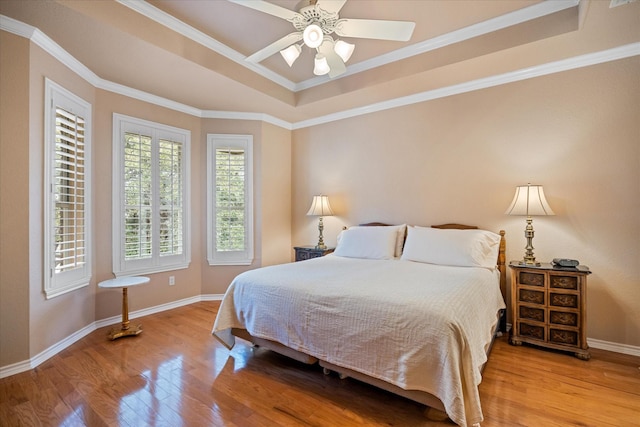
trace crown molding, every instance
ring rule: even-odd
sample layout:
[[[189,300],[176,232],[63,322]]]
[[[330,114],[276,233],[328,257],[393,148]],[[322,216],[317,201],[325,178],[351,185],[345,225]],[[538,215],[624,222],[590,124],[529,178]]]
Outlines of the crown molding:
[[[28,39],[32,38],[36,29],[36,28],[27,24],[4,15],[0,15],[0,29]]]
[[[347,72],[331,80],[336,80],[400,60],[424,53],[531,20],[577,6],[581,0],[556,0],[546,1],[497,17],[427,40],[357,63],[351,64],[347,67]],[[115,0],[119,3],[204,46],[290,90],[296,92],[311,88],[326,83],[330,80],[327,76],[319,76],[297,83],[291,81],[261,65],[246,61],[247,57],[200,31],[143,0]]]
[[[546,1],[512,12],[435,37],[431,39],[425,40],[370,59],[349,65],[346,72],[336,79],[349,76],[397,61],[418,55],[506,28],[561,11],[578,5],[581,0],[559,0],[557,1]],[[307,89],[327,82],[326,76],[321,76],[296,84],[296,91]]]
[[[292,91],[296,91],[296,84],[280,75],[259,64],[256,64],[246,61],[247,57],[213,38],[143,0],[116,0],[117,2],[166,27],[217,53],[222,55],[235,62]]]
[[[261,113],[203,110],[162,97],[101,78],[37,28],[0,14],[0,29],[28,39],[52,56],[94,87],[146,102],[190,115],[202,118],[214,118],[244,120],[256,120],[266,122],[292,131],[292,124],[270,115]]]
[[[191,106],[174,101],[170,99],[159,96],[120,84],[105,80],[100,78],[98,82],[93,85],[97,88],[112,92],[149,103],[194,116],[198,117],[202,117],[202,110]]]
[[[0,14],[0,29],[28,39],[65,65],[75,73],[94,86],[98,85],[102,79],[100,78],[88,68],[40,30],[22,22]]]
[[[199,117],[206,118],[240,120],[249,120],[266,122],[288,130],[293,130],[293,124],[284,120],[278,118],[264,113],[242,112],[219,111],[211,110],[203,110]]]
[[[501,74],[475,80],[433,90],[418,93],[373,104],[294,123],[293,129],[299,129],[371,113],[423,102],[510,83],[561,72],[584,67],[640,55],[640,42],[630,44],[606,50],[582,55]]]
[[[31,40],[77,74],[95,87],[201,118],[214,118],[234,120],[249,120],[262,121],[289,130],[295,130],[371,113],[404,106],[523,80],[640,55],[640,42],[630,44],[518,70],[433,90],[418,93],[310,119],[292,123],[264,113],[203,110],[103,79],[99,77],[38,29],[0,14],[0,29]]]

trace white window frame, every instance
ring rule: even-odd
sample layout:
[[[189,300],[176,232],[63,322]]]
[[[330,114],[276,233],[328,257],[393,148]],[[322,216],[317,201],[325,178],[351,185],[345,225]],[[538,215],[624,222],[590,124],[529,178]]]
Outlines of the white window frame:
[[[190,201],[190,131],[120,114],[113,113],[113,205],[112,209],[113,223],[113,272],[116,276],[148,274],[188,268],[191,260],[191,233],[190,220],[191,216]],[[125,255],[125,218],[124,181],[123,177],[124,171],[124,136],[126,132],[142,133],[152,137],[152,243],[151,256],[146,258],[132,259],[126,260]],[[158,187],[159,183],[158,152],[158,142],[161,138],[182,143],[182,192],[183,196],[182,217],[182,253],[174,255],[161,255],[159,237],[159,200]]]
[[[207,134],[207,141],[207,255],[209,265],[248,265],[252,264],[254,257],[253,198],[253,135],[221,134]],[[221,251],[217,249],[216,234],[216,199],[215,195],[216,187],[215,179],[216,175],[216,150],[222,148],[230,148],[241,149],[245,151],[245,203],[244,222],[245,234],[244,251]]]
[[[44,247],[43,251],[44,277],[44,291],[46,300],[89,285],[92,274],[92,240],[91,161],[92,105],[51,80],[45,78],[44,139]],[[82,254],[82,260],[77,267],[66,271],[56,271],[56,181],[55,176],[57,164],[56,159],[57,146],[56,113],[57,107],[83,119],[84,123],[84,156],[83,160],[84,172],[84,183],[81,191],[83,195],[82,218],[80,222],[84,225],[80,239],[84,239],[84,246],[80,246]],[[76,236],[78,219],[74,216],[74,227],[73,232]],[[73,248],[78,249],[76,240]]]

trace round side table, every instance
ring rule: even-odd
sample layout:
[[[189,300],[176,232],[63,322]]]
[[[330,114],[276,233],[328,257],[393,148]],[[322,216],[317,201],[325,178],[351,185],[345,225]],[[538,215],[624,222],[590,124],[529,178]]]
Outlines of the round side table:
[[[148,283],[151,280],[147,277],[137,276],[126,276],[100,282],[98,285],[101,288],[122,288],[122,323],[120,328],[116,327],[109,332],[108,337],[111,341],[121,337],[139,335],[142,331],[142,325],[140,324],[130,326],[128,308],[128,287],[135,286]]]

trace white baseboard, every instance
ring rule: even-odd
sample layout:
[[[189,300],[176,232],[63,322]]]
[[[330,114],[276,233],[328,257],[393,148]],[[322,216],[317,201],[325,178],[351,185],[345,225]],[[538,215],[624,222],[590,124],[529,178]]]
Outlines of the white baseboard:
[[[640,357],[640,347],[617,343],[608,342],[606,341],[588,338],[587,342],[590,347],[609,351],[619,353]]]
[[[29,360],[19,362],[6,366],[0,367],[0,379],[33,369],[39,365],[97,329],[117,323],[121,321],[121,316],[114,316],[109,318],[98,320],[74,333],[48,348]],[[191,297],[152,307],[134,311],[129,314],[130,319],[137,318],[169,310],[202,301],[221,301],[224,294],[204,294],[197,296]],[[615,343],[590,338],[587,340],[590,347],[640,357],[640,347],[623,344]],[[507,324],[507,328],[510,329],[511,324]]]
[[[55,344],[46,349],[31,359],[6,366],[0,368],[0,379],[26,371],[35,368],[47,360],[86,336],[97,329],[95,323],[95,322],[79,330]]]
[[[0,367],[0,379],[33,369],[97,329],[121,322],[121,315],[98,320],[88,325],[46,349],[31,359]],[[169,310],[202,301],[217,301],[222,300],[223,294],[206,294],[187,298],[156,306],[134,311],[129,313],[129,318],[132,319],[141,317]]]
[[[129,312],[129,319],[133,319],[157,313],[202,301],[201,296],[195,296],[156,306]],[[102,319],[95,322],[96,328],[99,328],[121,322],[121,315],[117,315],[106,319]]]
[[[587,342],[588,346],[594,348],[608,351],[640,357],[640,347],[617,343],[610,342],[591,338],[587,338]],[[512,327],[512,323],[507,323],[507,331],[510,331]]]
[[[201,301],[222,301],[224,294],[203,294],[205,295],[201,295]]]

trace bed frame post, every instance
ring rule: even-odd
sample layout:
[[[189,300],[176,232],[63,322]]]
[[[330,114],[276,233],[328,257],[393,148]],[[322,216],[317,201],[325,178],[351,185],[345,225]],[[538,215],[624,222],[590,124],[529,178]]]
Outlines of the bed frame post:
[[[506,275],[506,247],[505,230],[500,230],[499,233],[501,237],[500,241],[498,259],[498,264],[497,264],[500,274],[500,290],[506,304],[507,298],[506,291],[507,287],[506,284],[507,280]],[[507,327],[506,310],[503,309],[500,322],[500,331],[505,332]]]

